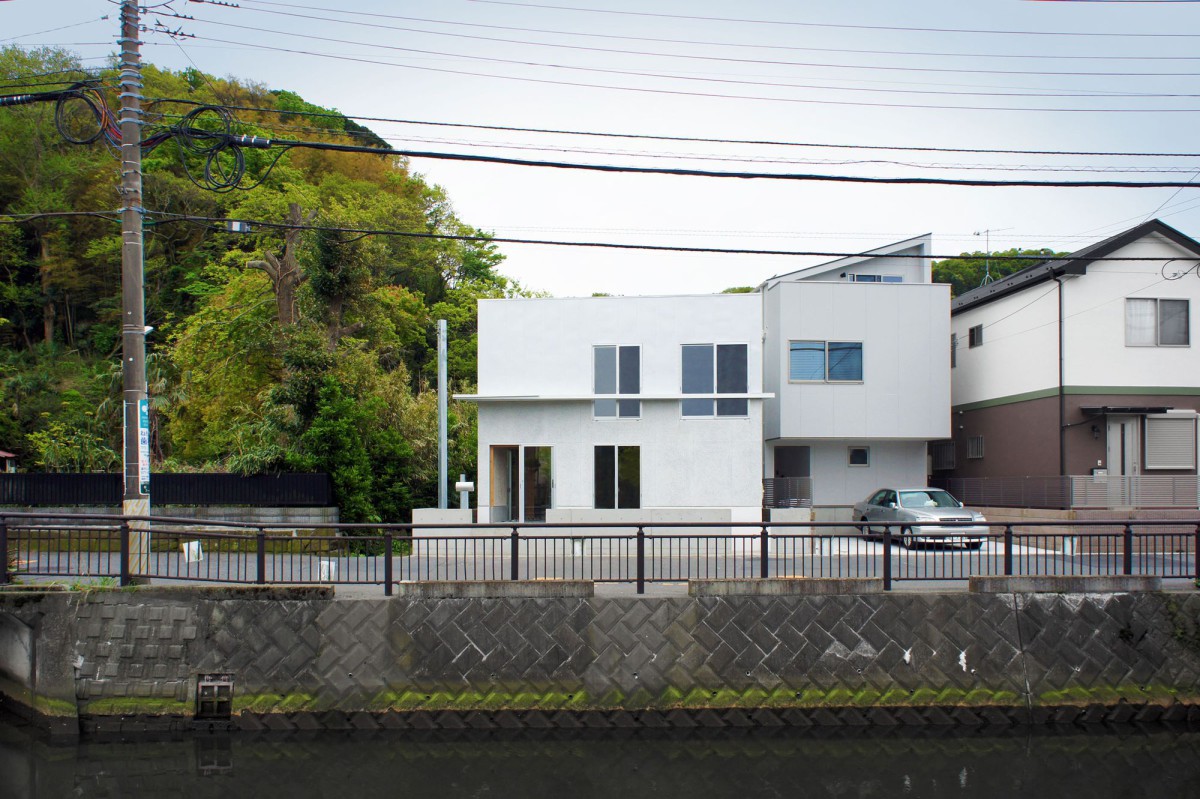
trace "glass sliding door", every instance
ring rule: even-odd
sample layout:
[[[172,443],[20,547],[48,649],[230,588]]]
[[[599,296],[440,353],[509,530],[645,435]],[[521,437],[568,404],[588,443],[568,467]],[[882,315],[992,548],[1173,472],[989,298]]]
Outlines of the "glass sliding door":
[[[515,446],[491,446],[491,476],[490,521],[495,522],[519,521],[519,448]]]
[[[545,522],[547,509],[551,507],[552,495],[552,461],[551,448],[542,446],[525,446],[524,451],[524,484],[523,488],[524,506],[523,522]]]

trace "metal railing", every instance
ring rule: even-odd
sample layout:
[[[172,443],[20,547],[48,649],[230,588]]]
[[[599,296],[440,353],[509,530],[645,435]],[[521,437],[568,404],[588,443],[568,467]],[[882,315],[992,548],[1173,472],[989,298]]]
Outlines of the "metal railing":
[[[422,535],[412,536],[412,525],[337,525],[316,530],[241,523],[204,523],[183,519],[17,514],[0,517],[0,585],[14,580],[100,579],[126,586],[137,579],[197,583],[381,585],[389,596],[395,583],[412,581],[573,580],[632,584],[643,594],[647,583],[672,583],[711,579],[789,577],[881,578],[886,591],[901,581],[965,580],[972,576],[1025,575],[1153,575],[1165,578],[1197,578],[1200,573],[1200,520],[1153,521],[1027,522],[989,526],[987,535],[921,535],[919,524],[875,528],[872,536],[840,522],[786,523],[522,524],[476,525],[479,534],[463,535],[452,525],[420,525]]]
[[[813,477],[788,477],[784,478],[763,478],[763,508],[791,508],[812,507],[813,501]]]
[[[1127,507],[1193,509],[1200,508],[1200,477],[1189,475],[1087,476],[964,478],[935,478],[932,484],[948,491],[967,505],[993,507],[1015,507],[1057,509],[1085,508],[1106,509]]]

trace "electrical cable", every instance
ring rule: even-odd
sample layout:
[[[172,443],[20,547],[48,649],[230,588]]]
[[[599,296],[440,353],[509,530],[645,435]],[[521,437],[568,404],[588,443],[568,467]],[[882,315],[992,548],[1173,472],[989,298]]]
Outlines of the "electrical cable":
[[[224,105],[229,110],[336,119],[391,123],[420,126],[445,127],[509,132],[682,142],[835,149],[886,150],[890,151],[1070,156],[1175,158],[1200,158],[1200,152],[1141,152],[972,148],[888,145],[844,144],[761,139],[732,139],[617,132],[607,132],[491,125],[370,116],[348,113],[307,111],[237,105]],[[151,98],[147,104],[170,103],[200,105],[204,103],[184,98]]]
[[[748,49],[863,54],[869,55],[955,57],[976,60],[984,58],[1074,60],[1183,61],[1200,60],[1200,56],[1136,55],[1079,55],[1055,53],[995,53],[829,48],[768,44],[760,42],[735,42],[622,35],[596,32],[524,27],[408,16],[375,12],[355,11],[329,7],[273,2],[266,0],[241,0],[238,5],[228,7],[291,16],[301,16],[287,12],[270,12],[252,6],[270,6],[323,12],[374,19],[391,19],[461,27],[628,41],[639,41],[668,44],[681,44],[708,47],[727,47]],[[191,0],[199,4],[205,0]]]

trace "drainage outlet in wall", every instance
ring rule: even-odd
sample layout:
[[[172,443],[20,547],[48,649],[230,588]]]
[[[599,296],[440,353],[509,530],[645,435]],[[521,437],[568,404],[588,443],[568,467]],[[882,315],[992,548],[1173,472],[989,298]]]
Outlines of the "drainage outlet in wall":
[[[232,701],[234,686],[234,675],[229,673],[214,673],[212,674],[200,674],[197,678],[196,706],[194,719],[198,721],[211,720],[230,720],[232,715]]]

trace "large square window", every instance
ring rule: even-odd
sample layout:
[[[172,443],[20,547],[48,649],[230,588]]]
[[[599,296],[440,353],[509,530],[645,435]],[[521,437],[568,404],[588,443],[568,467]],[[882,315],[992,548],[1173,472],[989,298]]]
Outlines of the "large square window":
[[[682,394],[745,394],[748,390],[748,346],[744,344],[701,344],[682,346]],[[686,417],[706,417],[721,416],[743,417],[748,415],[748,398],[713,398],[682,399],[682,415]]]
[[[598,395],[640,394],[640,346],[597,346],[593,348],[594,360],[594,393]],[[594,400],[594,415],[601,418],[638,418],[640,414],[640,400],[607,398]]]

